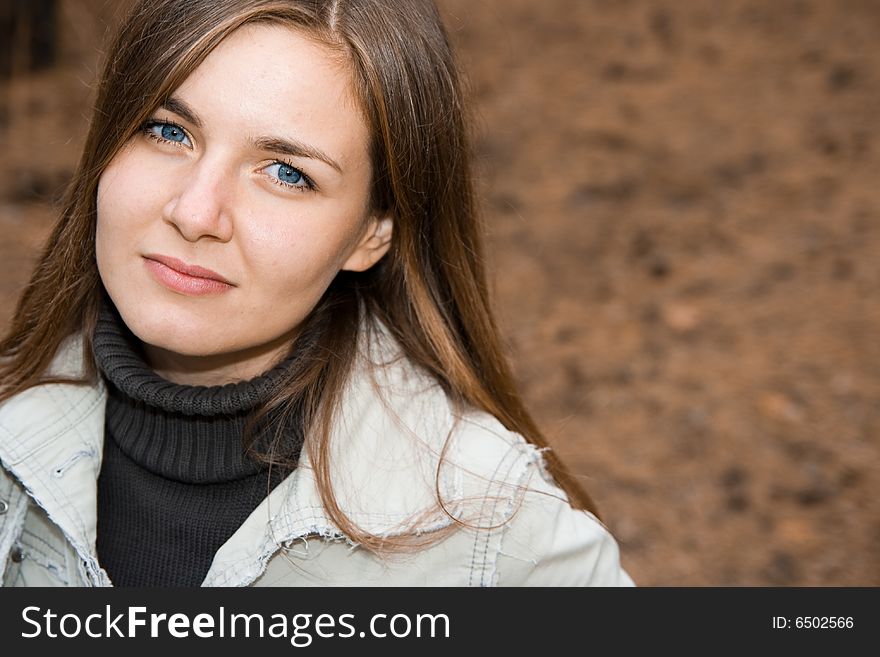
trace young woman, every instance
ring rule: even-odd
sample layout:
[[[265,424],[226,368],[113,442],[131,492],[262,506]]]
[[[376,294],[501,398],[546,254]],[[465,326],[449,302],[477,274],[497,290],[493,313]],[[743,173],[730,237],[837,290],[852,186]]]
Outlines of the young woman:
[[[6,585],[630,585],[615,542],[600,522],[589,499],[548,450],[514,389],[488,302],[458,78],[437,10],[429,0],[150,0],[136,5],[109,50],[85,150],[58,223],[17,308],[10,333],[0,346],[0,568]]]

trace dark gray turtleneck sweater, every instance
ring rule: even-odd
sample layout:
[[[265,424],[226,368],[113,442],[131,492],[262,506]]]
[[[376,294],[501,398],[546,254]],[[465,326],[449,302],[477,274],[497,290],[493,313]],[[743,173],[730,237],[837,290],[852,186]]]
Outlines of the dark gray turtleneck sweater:
[[[249,414],[279,386],[292,361],[288,359],[260,377],[245,382],[209,387],[178,385],[160,377],[144,361],[137,339],[131,334],[110,302],[105,300],[94,335],[94,353],[108,388],[104,454],[98,482],[98,515],[97,548],[99,560],[116,586],[200,586],[218,549],[289,471],[264,466],[243,454],[242,435]],[[287,455],[302,447],[302,428],[288,430]]]

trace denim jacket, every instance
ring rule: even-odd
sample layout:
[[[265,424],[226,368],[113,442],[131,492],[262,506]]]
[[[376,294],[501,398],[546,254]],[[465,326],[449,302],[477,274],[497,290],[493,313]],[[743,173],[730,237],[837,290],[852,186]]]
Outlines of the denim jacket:
[[[448,531],[441,540],[417,551],[381,557],[349,541],[325,514],[306,449],[296,470],[277,486],[216,553],[202,586],[526,586],[633,585],[620,563],[617,543],[592,513],[574,510],[545,470],[541,452],[484,411],[456,411],[437,382],[404,358],[395,340],[381,327],[359,343],[359,356],[335,417],[331,446],[331,475],[338,507],[358,526],[380,537]],[[5,586],[112,586],[96,555],[97,479],[101,467],[106,393],[102,380],[94,384],[41,384],[0,404],[0,578]],[[49,368],[52,374],[74,376],[82,371],[82,340],[75,335],[65,341]],[[446,511],[436,504],[438,486]]]

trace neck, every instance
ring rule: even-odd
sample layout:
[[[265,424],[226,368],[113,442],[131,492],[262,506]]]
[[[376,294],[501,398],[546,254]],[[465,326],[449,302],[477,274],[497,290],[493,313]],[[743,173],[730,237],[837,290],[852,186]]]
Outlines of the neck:
[[[273,368],[288,355],[292,339],[290,335],[286,334],[270,344],[227,353],[206,355],[192,355],[182,354],[141,342],[146,362],[161,377],[176,384],[198,386],[215,386],[250,380]]]

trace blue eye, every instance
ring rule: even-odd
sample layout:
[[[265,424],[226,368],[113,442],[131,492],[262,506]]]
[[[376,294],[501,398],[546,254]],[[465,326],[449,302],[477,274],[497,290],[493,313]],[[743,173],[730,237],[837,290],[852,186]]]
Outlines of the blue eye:
[[[169,142],[182,144],[191,148],[192,144],[184,129],[174,124],[165,122],[150,122],[145,126],[145,130],[149,136],[161,139]]]
[[[282,164],[278,167],[277,175],[280,180],[289,184],[298,184],[303,177],[299,171],[288,165]]]
[[[312,189],[312,185],[310,181],[304,173],[292,166],[282,162],[274,162],[264,169],[268,174],[282,185],[302,189]]]

